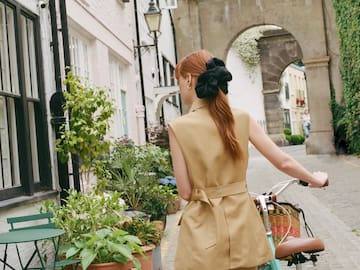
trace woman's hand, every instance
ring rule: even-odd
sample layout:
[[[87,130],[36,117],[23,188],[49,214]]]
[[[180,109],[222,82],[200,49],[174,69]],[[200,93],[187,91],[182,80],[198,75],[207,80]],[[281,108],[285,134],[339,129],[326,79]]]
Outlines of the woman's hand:
[[[328,174],[324,172],[320,172],[318,171],[313,173],[313,180],[310,184],[309,182],[309,187],[319,188],[328,186],[329,185]]]

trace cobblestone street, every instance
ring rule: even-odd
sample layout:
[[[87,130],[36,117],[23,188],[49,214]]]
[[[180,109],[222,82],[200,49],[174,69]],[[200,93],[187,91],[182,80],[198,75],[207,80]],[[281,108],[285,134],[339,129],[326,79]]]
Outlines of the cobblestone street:
[[[305,146],[293,146],[282,148],[311,171],[325,171],[329,172],[330,186],[325,189],[311,189],[293,186],[286,190],[278,200],[296,203],[305,211],[306,218],[316,236],[324,241],[326,248],[319,258],[318,264],[314,266],[310,263],[304,264],[304,269],[323,270],[347,270],[360,269],[360,214],[360,197],[360,159],[354,157],[322,155],[305,155]],[[260,193],[264,192],[279,181],[288,179],[288,176],[277,170],[255,150],[251,148],[248,175],[248,182],[249,190]],[[164,238],[162,244],[163,270],[173,270],[173,262],[175,253],[178,230],[177,222],[181,212],[180,210],[177,214],[169,216]],[[294,269],[294,266],[286,268],[286,262],[283,269]]]

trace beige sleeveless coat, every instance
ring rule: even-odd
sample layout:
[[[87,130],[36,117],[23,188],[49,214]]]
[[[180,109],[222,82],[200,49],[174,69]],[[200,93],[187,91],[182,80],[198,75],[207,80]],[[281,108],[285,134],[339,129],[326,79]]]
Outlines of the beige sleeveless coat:
[[[171,122],[170,125],[185,158],[192,187],[192,198],[184,209],[180,224],[180,229],[175,264],[175,270],[223,270],[257,266],[268,261],[272,258],[271,251],[267,242],[265,230],[259,215],[253,202],[247,191],[246,176],[248,161],[249,115],[237,109],[233,111],[236,124],[236,133],[241,145],[242,155],[241,160],[233,161],[229,155],[225,153],[223,144],[215,124],[209,114],[207,103],[203,100],[194,102],[189,113]]]

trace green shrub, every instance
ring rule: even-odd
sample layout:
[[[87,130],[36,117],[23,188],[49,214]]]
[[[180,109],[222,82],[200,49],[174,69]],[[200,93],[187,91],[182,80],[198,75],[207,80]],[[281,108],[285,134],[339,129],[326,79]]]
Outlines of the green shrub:
[[[283,131],[285,135],[291,135],[292,134],[291,129],[287,128],[283,128],[285,129]]]
[[[141,203],[141,210],[150,215],[150,219],[151,221],[156,220],[160,220],[166,223],[167,208],[171,198],[171,196],[175,196],[173,193],[171,188],[166,186],[154,185],[149,191],[146,195]]]
[[[110,89],[93,86],[88,82],[76,76],[70,71],[63,83],[69,87],[69,91],[63,92],[64,98],[66,102],[63,109],[69,111],[69,123],[64,123],[60,128],[60,137],[56,141],[56,148],[61,162],[65,162],[69,159],[69,154],[77,155],[79,159],[80,178],[82,186],[82,190],[85,191],[85,184],[89,186],[91,172],[95,165],[98,157],[104,155],[108,152],[111,142],[104,139],[110,128],[111,118],[114,113],[114,107],[113,102],[109,97]]]
[[[129,233],[131,235],[136,235],[140,240],[143,246],[144,245],[152,245],[150,244],[157,246],[160,244],[161,240],[161,235],[160,231],[158,231],[155,224],[151,222],[140,217],[136,217],[131,220],[132,221],[127,221],[123,223],[121,229]]]
[[[305,139],[306,138],[302,135],[298,134],[299,135],[286,135],[286,138],[290,145],[299,145],[304,143]]]
[[[115,143],[113,148],[104,162],[102,170],[103,178],[107,178],[107,186],[106,188],[120,192],[121,196],[129,207],[133,209],[139,209],[141,201],[144,199],[153,185],[157,184],[156,174],[151,172],[152,165],[142,152],[141,147],[134,144],[128,143],[124,144],[120,141]]]
[[[334,134],[334,140],[336,152],[339,154],[349,153],[349,147],[347,138],[346,133],[347,135],[347,126],[345,118],[345,108],[344,106],[337,103],[335,99],[335,91],[331,85],[331,100],[330,105],[332,112],[333,117],[332,121],[332,125]]]
[[[64,205],[58,205],[55,201],[51,200],[45,201],[43,206],[41,208],[41,212],[52,212],[54,215],[54,220],[56,227],[65,230],[66,233],[62,239],[63,243],[67,243],[79,240],[83,234],[91,232],[95,233],[97,230],[105,228],[119,228],[126,218],[123,214],[126,207],[120,198],[120,193],[116,192],[109,192],[106,194],[96,190],[86,193],[79,192],[71,189],[66,192],[68,192],[68,196],[64,201]]]

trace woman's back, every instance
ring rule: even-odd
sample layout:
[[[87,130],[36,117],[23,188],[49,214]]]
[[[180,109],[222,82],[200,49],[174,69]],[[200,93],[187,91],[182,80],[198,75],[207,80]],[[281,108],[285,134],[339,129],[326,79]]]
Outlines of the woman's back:
[[[189,177],[194,187],[212,187],[232,183],[246,179],[246,173],[248,158],[248,133],[249,121],[248,114],[239,110],[234,111],[236,134],[241,146],[242,154],[240,159],[235,160],[226,152],[218,130],[208,111],[206,100],[199,100],[193,104],[188,114],[175,120],[170,124],[182,149],[188,168]]]
[[[236,269],[240,267],[249,267],[258,265],[265,262],[271,258],[271,253],[266,241],[264,228],[260,220],[253,202],[247,191],[246,176],[248,157],[249,115],[240,111],[234,111],[235,127],[235,133],[240,143],[242,155],[239,159],[234,160],[225,148],[219,132],[209,113],[207,102],[202,99],[194,102],[188,114],[173,121],[170,126],[182,151],[187,167],[189,178],[192,188],[192,193],[190,201],[184,210],[182,218],[175,267],[180,270],[204,269],[211,270]],[[188,255],[191,249],[191,256]]]

